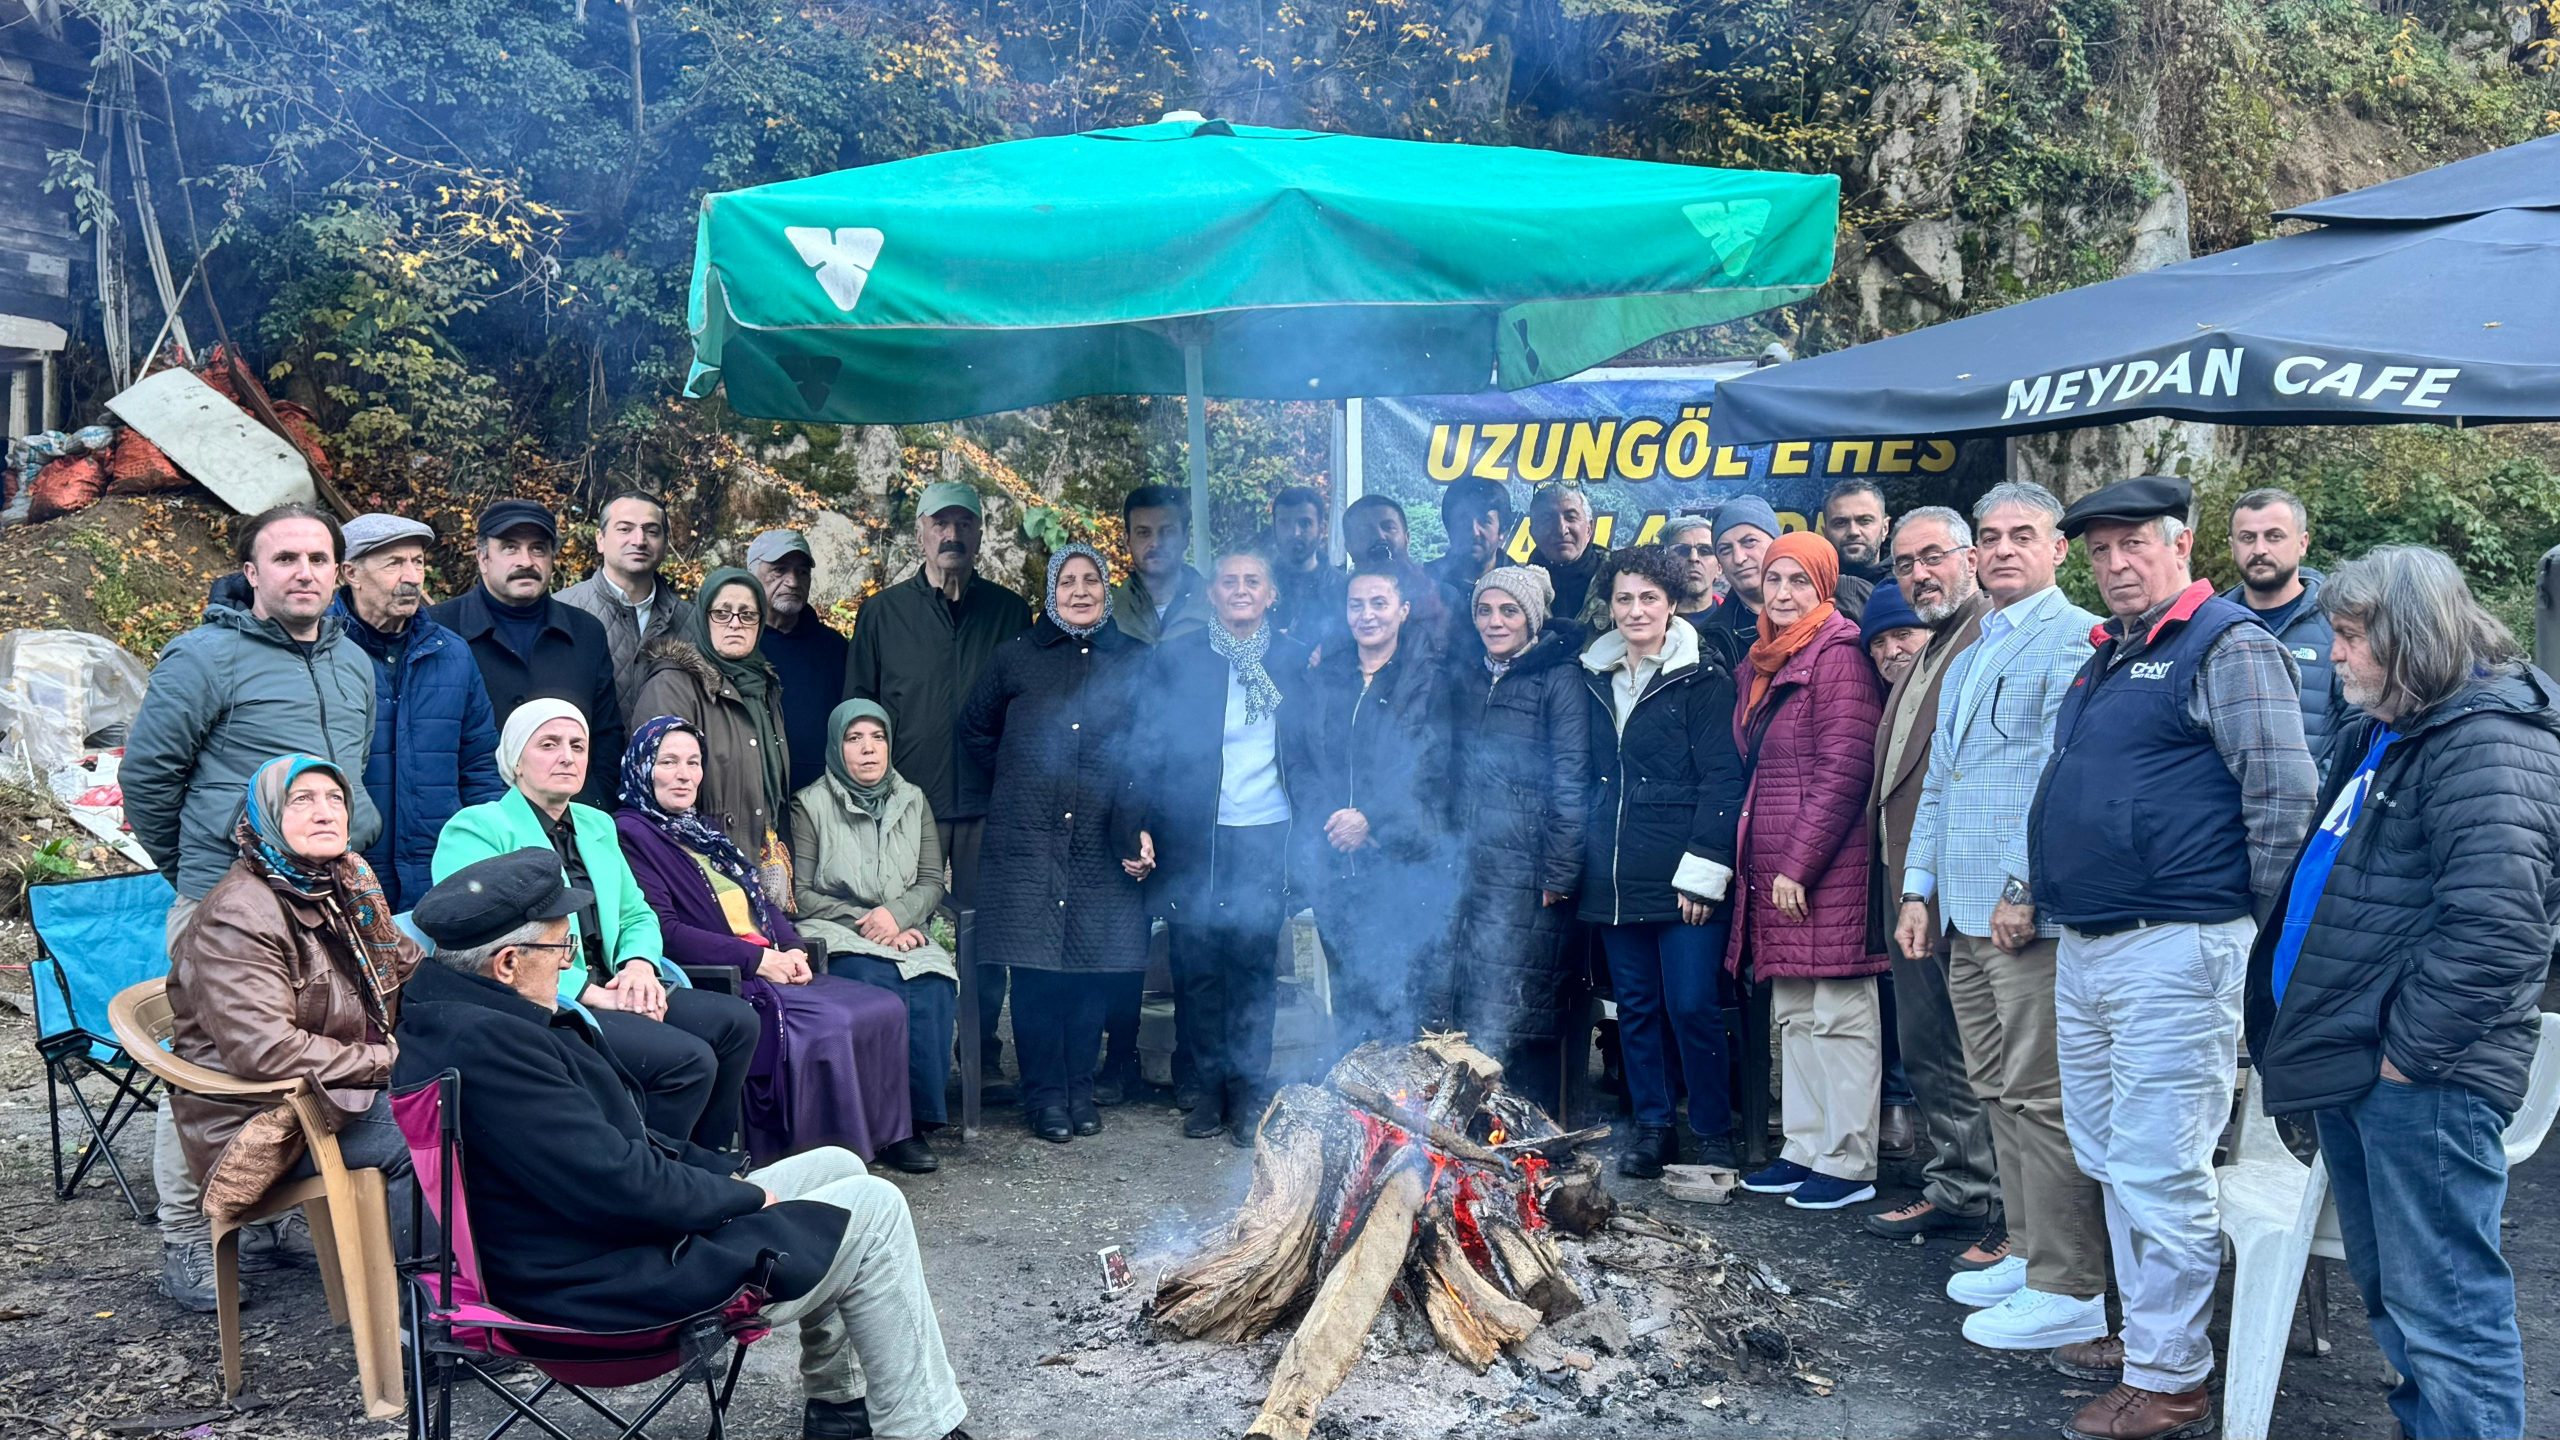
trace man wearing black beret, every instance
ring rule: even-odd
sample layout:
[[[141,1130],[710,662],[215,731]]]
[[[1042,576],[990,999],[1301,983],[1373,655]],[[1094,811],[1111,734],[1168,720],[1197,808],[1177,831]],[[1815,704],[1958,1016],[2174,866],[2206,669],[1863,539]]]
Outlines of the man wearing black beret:
[[[2175,477],[2143,476],[2099,489],[2065,511],[2062,534],[2081,539],[2111,618],[2092,632],[2093,653],[2063,696],[2028,828],[2034,915],[2062,925],[2053,986],[2064,1127],[2079,1167],[2102,1191],[2123,1317],[2121,1336],[2062,1346],[2055,1362],[2069,1374],[2121,1381],[2077,1413],[2067,1433],[2092,1440],[2157,1440],[2206,1433],[2214,1426],[2208,1329],[2221,1253],[2211,1154],[2231,1105],[2245,968],[2259,919],[2271,911],[2310,819],[2316,779],[2304,738],[2295,665],[2281,641],[2190,573],[2189,485]]]
[[[411,917],[437,947],[406,986],[393,1084],[407,1088],[458,1071],[465,1186],[481,1265],[493,1299],[521,1318],[608,1333],[663,1326],[722,1303],[753,1275],[766,1251],[778,1256],[765,1318],[777,1327],[799,1321],[805,1436],[818,1440],[871,1436],[958,1436],[965,1409],[945,1353],[904,1197],[848,1151],[826,1146],[737,1177],[736,1157],[647,1131],[633,1084],[594,1031],[557,1002],[558,975],[570,948],[567,919],[593,898],[563,883],[557,855],[528,848],[478,861],[455,872],[420,900]]]

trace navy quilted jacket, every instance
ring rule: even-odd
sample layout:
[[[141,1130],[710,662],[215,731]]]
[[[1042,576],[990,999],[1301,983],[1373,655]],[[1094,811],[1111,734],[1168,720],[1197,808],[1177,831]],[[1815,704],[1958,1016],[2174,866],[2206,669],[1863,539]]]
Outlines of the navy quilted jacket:
[[[362,623],[342,590],[331,611],[371,661],[376,695],[374,735],[361,781],[383,821],[380,835],[364,852],[395,912],[409,910],[431,885],[430,864],[443,824],[465,806],[494,801],[506,791],[496,768],[497,725],[477,662],[463,638],[420,611],[401,634],[386,636]]]

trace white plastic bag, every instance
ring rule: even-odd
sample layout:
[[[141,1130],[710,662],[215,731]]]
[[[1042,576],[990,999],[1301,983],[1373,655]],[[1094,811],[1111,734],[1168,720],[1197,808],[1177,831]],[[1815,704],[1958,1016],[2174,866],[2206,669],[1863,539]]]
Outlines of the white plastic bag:
[[[24,786],[43,790],[53,772],[78,764],[84,755],[101,748],[121,745],[149,683],[145,663],[102,637],[74,631],[21,629],[0,633],[0,775]]]

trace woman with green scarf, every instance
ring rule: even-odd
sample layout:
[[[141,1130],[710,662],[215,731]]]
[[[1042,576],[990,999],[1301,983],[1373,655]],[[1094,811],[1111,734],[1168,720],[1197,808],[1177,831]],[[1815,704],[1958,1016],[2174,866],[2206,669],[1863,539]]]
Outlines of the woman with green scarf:
[[[916,1135],[881,1157],[904,1170],[931,1170],[936,1164],[923,1136],[947,1122],[946,1094],[955,1037],[957,974],[952,956],[932,941],[924,927],[944,894],[944,864],[934,816],[923,792],[891,768],[892,723],[885,709],[872,701],[852,698],[835,707],[827,726],[826,776],[799,791],[791,811],[791,851],[802,932],[827,946],[831,974],[891,990],[908,1009],[909,1089]]]
[[[644,678],[626,713],[637,721],[672,714],[702,732],[705,771],[696,811],[756,863],[767,897],[792,910],[790,860],[780,835],[789,800],[787,751],[778,676],[758,648],[768,607],[764,589],[750,572],[732,567],[712,571],[672,631],[649,642],[642,652]]]

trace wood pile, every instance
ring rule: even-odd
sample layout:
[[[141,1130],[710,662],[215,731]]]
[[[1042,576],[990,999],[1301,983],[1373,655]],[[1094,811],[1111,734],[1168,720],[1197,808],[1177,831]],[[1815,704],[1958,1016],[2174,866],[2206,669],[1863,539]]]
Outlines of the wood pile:
[[[1501,1066],[1457,1035],[1432,1035],[1405,1046],[1362,1045],[1336,1065],[1322,1086],[1294,1085],[1281,1090],[1258,1127],[1252,1188],[1221,1241],[1162,1277],[1152,1305],[1155,1323],[1181,1336],[1242,1342],[1297,1317],[1260,1413],[1246,1433],[1262,1440],[1304,1440],[1324,1399],[1348,1376],[1389,1297],[1419,1312],[1442,1349],[1480,1374],[1505,1350],[1584,1305],[1558,1248],[1558,1234],[1586,1235],[1607,1224],[1615,1208],[1601,1184],[1599,1161],[1576,1150],[1607,1135],[1607,1126],[1567,1132],[1538,1106],[1501,1086]]]

